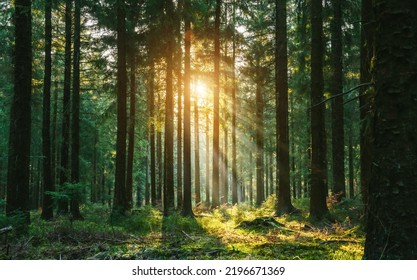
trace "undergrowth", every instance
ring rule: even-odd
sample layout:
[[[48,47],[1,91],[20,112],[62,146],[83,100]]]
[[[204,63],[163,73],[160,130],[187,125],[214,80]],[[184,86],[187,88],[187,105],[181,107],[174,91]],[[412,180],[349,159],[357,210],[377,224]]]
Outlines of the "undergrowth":
[[[194,208],[195,218],[185,218],[176,213],[164,218],[159,210],[148,206],[135,210],[127,216],[112,219],[108,206],[98,205],[85,205],[82,209],[85,221],[72,221],[68,216],[60,216],[49,222],[41,220],[38,212],[31,213],[32,221],[28,234],[22,237],[11,234],[6,241],[0,236],[0,259],[7,259],[362,259],[364,236],[360,223],[362,208],[359,200],[344,200],[340,203],[329,205],[330,213],[335,220],[313,223],[308,219],[308,199],[295,200],[294,206],[301,211],[296,214],[274,217],[274,197],[270,196],[258,209],[245,204],[230,206],[224,205],[211,211],[201,208]],[[4,216],[0,216],[2,226],[10,222]]]

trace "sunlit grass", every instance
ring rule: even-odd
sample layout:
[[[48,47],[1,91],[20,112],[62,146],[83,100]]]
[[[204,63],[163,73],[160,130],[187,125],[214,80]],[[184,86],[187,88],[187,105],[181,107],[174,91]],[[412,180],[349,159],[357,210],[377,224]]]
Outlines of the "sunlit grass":
[[[340,204],[331,206],[331,213],[337,220],[331,223],[311,224],[307,214],[308,203],[304,200],[296,201],[295,205],[301,210],[301,214],[274,217],[274,197],[270,196],[260,208],[254,208],[246,204],[230,206],[225,205],[211,211],[196,209],[196,218],[186,218],[176,214],[164,218],[160,211],[149,206],[134,210],[131,215],[112,220],[109,207],[100,205],[85,205],[82,210],[86,221],[72,221],[66,216],[59,217],[50,222],[41,221],[39,213],[33,213],[29,236],[20,239],[15,238],[10,245],[10,251],[8,255],[1,253],[0,259],[13,259],[361,259],[363,254],[364,233],[359,223],[360,213],[360,202],[353,200],[347,200]],[[258,226],[252,226],[251,222],[256,219],[267,222]]]

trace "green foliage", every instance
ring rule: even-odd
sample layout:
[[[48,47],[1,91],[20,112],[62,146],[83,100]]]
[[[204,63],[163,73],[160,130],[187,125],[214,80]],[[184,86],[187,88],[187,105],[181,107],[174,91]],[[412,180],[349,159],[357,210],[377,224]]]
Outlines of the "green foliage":
[[[64,200],[69,201],[73,199],[77,199],[80,202],[85,202],[86,196],[87,185],[84,184],[79,182],[77,183],[69,183],[67,182],[60,186],[59,189],[61,191],[53,192],[47,192],[47,194],[50,194],[55,201],[62,200]]]

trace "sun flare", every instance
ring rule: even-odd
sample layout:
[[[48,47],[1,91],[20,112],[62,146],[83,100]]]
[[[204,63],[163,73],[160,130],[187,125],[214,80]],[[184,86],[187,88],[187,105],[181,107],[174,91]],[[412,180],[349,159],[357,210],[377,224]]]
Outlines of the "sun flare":
[[[202,81],[199,80],[195,82],[194,86],[195,90],[195,94],[199,101],[204,100],[206,99],[208,94],[208,90],[206,84]]]

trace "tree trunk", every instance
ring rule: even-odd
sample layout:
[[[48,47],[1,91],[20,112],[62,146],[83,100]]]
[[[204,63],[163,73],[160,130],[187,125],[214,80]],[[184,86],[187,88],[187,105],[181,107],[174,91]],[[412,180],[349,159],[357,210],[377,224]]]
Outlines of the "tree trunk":
[[[162,152],[163,154],[162,147],[162,133],[160,129],[161,128],[158,128],[157,133],[157,146],[156,157],[158,173],[158,180],[156,196],[158,202],[161,202],[162,198],[162,194],[163,176],[163,163]],[[160,99],[158,95],[158,100],[157,104],[160,104]]]
[[[13,216],[19,214],[23,214],[23,231],[30,222],[29,203],[30,151],[31,127],[31,90],[32,68],[32,47],[31,0],[17,0],[14,2],[15,10],[14,16],[15,30],[14,59],[14,92],[10,112],[9,143],[7,185],[7,195],[6,212],[8,216]]]
[[[353,139],[352,133],[353,135],[352,129],[350,129],[349,138],[349,196],[352,200],[353,199],[355,195],[354,190],[354,167],[353,160],[354,162],[353,155],[354,157],[353,148]]]
[[[133,198],[133,175],[134,153],[135,131],[136,102],[136,58],[135,54],[134,41],[132,37],[130,40],[129,52],[130,56],[129,62],[130,74],[130,100],[129,117],[128,140],[127,164],[126,183],[126,194],[127,206],[128,210],[132,210]],[[129,35],[133,37],[133,33]]]
[[[173,3],[172,0],[165,0],[167,18],[166,19],[167,36],[166,57],[166,88],[165,111],[165,125],[164,160],[165,158],[164,167],[164,194],[163,198],[164,212],[165,216],[170,214],[175,209],[174,200],[174,157],[173,144],[174,128],[173,121],[174,115],[173,92],[173,46],[174,48],[172,23],[171,21],[174,17]]]
[[[52,64],[51,52],[52,36],[52,0],[45,0],[45,60],[44,81],[43,104],[42,142],[43,160],[43,180],[44,186],[42,212],[41,217],[46,220],[51,220],[53,217],[53,199],[49,192],[53,192],[55,189],[53,184],[51,165],[52,160],[51,155],[50,114],[51,108],[51,86]]]
[[[251,207],[253,204],[253,156],[251,150],[249,153],[249,187],[249,200]],[[245,195],[244,196],[245,198]]]
[[[151,202],[152,206],[156,206],[157,193],[156,186],[156,166],[155,151],[156,153],[155,144],[155,123],[156,119],[154,107],[155,100],[154,83],[154,61],[151,56],[150,69],[149,82],[149,95],[148,99],[149,109],[149,130],[150,152],[150,182],[151,180],[150,192]]]
[[[80,47],[81,25],[81,11],[80,0],[75,0],[74,19],[74,45],[73,68],[73,82],[72,109],[72,113],[71,156],[71,182],[75,184],[79,183],[80,179],[79,161],[80,147]],[[79,205],[81,197],[81,190],[77,190],[76,194],[72,194],[70,208],[72,218],[76,220],[84,220],[80,212]]]
[[[374,138],[372,154],[372,167],[369,179],[367,224],[364,259],[415,259],[417,255],[417,206],[416,202],[417,194],[417,178],[416,174],[417,158],[416,132],[417,128],[417,77],[416,73],[417,65],[417,11],[415,2],[411,1],[378,0],[374,2],[375,20],[376,26],[374,68],[372,81],[375,81],[375,108],[373,134]]]
[[[183,178],[184,182],[183,205],[182,216],[193,216],[192,207],[192,200],[191,196],[192,190],[191,181],[192,183],[191,158],[191,109],[190,92],[191,62],[190,58],[191,46],[191,24],[189,14],[189,0],[185,0],[185,39],[184,44],[185,48],[184,59],[184,151],[183,149],[184,157],[184,176]]]
[[[264,105],[261,81],[263,78],[260,73],[260,60],[258,56],[257,60],[256,89],[256,108],[255,121],[256,129],[255,127],[256,149],[255,157],[256,171],[256,206],[260,206],[265,199],[264,182],[264,164],[263,160],[264,146],[264,132],[263,115]]]
[[[63,191],[63,185],[69,181],[70,177],[69,146],[70,146],[70,110],[71,70],[71,52],[72,18],[71,12],[72,8],[72,0],[66,0],[65,13],[65,43],[64,82],[63,103],[62,132],[61,157],[60,170],[60,175],[59,182],[61,191]],[[69,210],[68,207],[68,201],[65,199],[60,199],[58,202],[58,214],[67,214]]]
[[[201,201],[201,193],[200,172],[200,157],[199,130],[199,116],[198,103],[197,98],[195,98],[194,105],[194,144],[195,166],[194,171],[195,177],[194,175],[195,191],[195,203],[196,205],[200,203]]]
[[[181,42],[183,37],[181,30],[181,26],[182,20],[178,20],[176,28],[178,41],[176,53],[177,57],[176,73],[177,79],[177,93],[178,97],[177,112],[178,110],[177,117],[177,209],[182,209],[183,199],[183,153],[182,149],[183,145],[183,134],[182,105],[182,81],[183,77],[182,72],[182,46]],[[181,14],[184,14],[184,0],[180,0],[178,3],[178,8]]]
[[[219,143],[219,110],[220,88],[220,21],[222,0],[216,0],[215,20],[214,39],[214,83],[213,106],[213,167],[212,190],[212,207],[215,208],[220,205],[219,194],[219,158],[220,154]]]
[[[117,20],[117,123],[116,156],[115,183],[114,193],[113,210],[114,214],[124,214],[127,209],[126,194],[126,147],[127,113],[127,81],[126,58],[126,35],[125,2],[122,0],[116,0]]]
[[[236,41],[235,28],[233,28],[232,56],[232,93],[231,91],[232,104],[232,161],[232,205],[238,203],[238,182],[237,177],[238,179],[237,170],[237,154],[236,147],[237,149],[236,140],[236,116],[237,112],[236,95],[237,88],[236,81]],[[235,6],[236,2],[233,0],[233,26],[235,26],[235,17],[236,19]]]
[[[332,154],[333,158],[332,162],[333,184],[333,191],[339,202],[345,195],[346,189],[345,184],[344,155],[344,121],[343,94],[333,99],[332,108]],[[331,43],[332,47],[331,52],[331,70],[332,74],[331,85],[331,94],[334,96],[343,92],[343,60],[342,27],[342,17],[341,0],[332,0],[333,18],[331,22]]]
[[[311,51],[311,143],[311,150],[312,154],[311,163],[311,185],[310,208],[310,217],[319,219],[328,214],[328,209],[326,203],[326,198],[327,192],[325,179],[326,177],[326,150],[325,146],[326,140],[325,133],[324,104],[318,105],[322,100],[323,96],[323,32],[322,9],[322,0],[312,0],[311,7],[311,14],[312,18],[311,23],[312,36]]]
[[[276,88],[276,114],[277,146],[276,150],[277,154],[277,161],[278,177],[276,189],[276,214],[281,215],[293,212],[295,210],[291,202],[289,152],[288,116],[288,73],[287,45],[286,0],[276,0],[276,12],[277,16],[276,23],[276,45],[275,56],[276,78],[275,82]]]
[[[206,111],[206,127],[205,125],[206,130],[205,132],[206,140],[205,147],[206,145],[205,162],[205,170],[206,168],[205,177],[205,191],[206,197],[205,201],[207,206],[211,205],[210,204],[210,146],[209,127],[210,122],[209,117],[209,113],[210,112]]]
[[[360,92],[359,104],[360,110],[360,122],[361,126],[360,131],[360,176],[362,200],[365,202],[365,213],[366,211],[367,193],[372,165],[372,143],[373,139],[372,130],[373,121],[372,116],[373,88],[369,88],[361,87]],[[373,0],[362,0],[361,9],[361,36],[360,59],[360,83],[362,84],[371,82],[371,61],[373,56],[374,40],[373,5]]]

